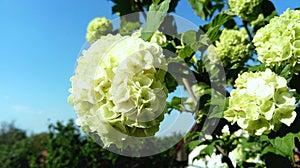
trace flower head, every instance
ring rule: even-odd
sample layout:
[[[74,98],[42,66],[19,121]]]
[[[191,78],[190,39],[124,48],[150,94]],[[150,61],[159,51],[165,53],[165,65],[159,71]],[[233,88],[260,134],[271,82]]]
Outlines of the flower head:
[[[278,76],[270,70],[268,68],[266,71],[254,73],[250,72],[246,72],[239,76],[235,81],[236,85],[236,89],[232,91],[229,101],[229,105],[228,109],[224,113],[224,118],[233,123],[237,122],[239,126],[249,132],[249,134],[255,135],[268,134],[272,130],[277,130],[282,123],[288,126],[293,122],[296,116],[295,107],[295,99],[292,94],[288,89],[286,80],[282,77]]]
[[[284,65],[288,64],[294,67],[299,66],[300,62],[300,11],[296,10],[292,10],[288,9],[283,14],[278,17],[271,19],[270,23],[264,27],[258,30],[253,40],[255,47],[256,45],[256,50],[258,54],[258,59],[262,62],[267,64],[267,66],[272,66],[277,64],[279,65],[284,64]]]
[[[83,55],[78,59],[78,63],[75,74],[71,79],[72,83],[71,94],[69,97],[69,103],[73,105],[78,115],[77,124],[81,126],[84,131],[98,135],[106,147],[114,143],[119,149],[129,144],[124,142],[128,136],[142,137],[147,136],[153,136],[159,129],[160,122],[162,121],[166,107],[167,90],[164,81],[164,77],[167,67],[165,59],[161,49],[156,43],[146,42],[136,37],[115,35],[103,36],[93,43],[89,49],[83,51]]]
[[[220,59],[222,60],[223,66],[227,67],[230,66],[242,64],[250,58],[250,46],[247,33],[245,30],[234,30],[224,29],[220,37],[219,41],[216,42],[216,51]]]
[[[87,31],[86,38],[88,42],[92,43],[94,42],[101,37],[101,36],[106,35],[112,31],[112,24],[110,20],[104,17],[100,18],[96,18],[92,20],[89,24],[87,28]]]
[[[261,4],[263,0],[229,0],[229,5],[233,12],[244,20],[247,21],[252,21],[256,19],[261,11],[261,9],[260,4]]]

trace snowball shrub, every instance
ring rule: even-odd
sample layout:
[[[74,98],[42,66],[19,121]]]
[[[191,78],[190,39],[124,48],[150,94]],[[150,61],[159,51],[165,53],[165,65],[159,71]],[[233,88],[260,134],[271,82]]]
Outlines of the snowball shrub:
[[[229,0],[229,6],[232,11],[238,16],[242,18],[243,20],[248,21],[252,21],[256,19],[261,11],[261,9],[260,4],[264,1],[262,0]]]
[[[146,42],[138,38],[129,36],[112,35],[103,36],[93,43],[89,49],[83,51],[81,57],[79,57],[75,75],[71,77],[72,87],[70,90],[69,103],[73,105],[78,117],[76,123],[80,126],[84,132],[95,134],[99,136],[106,147],[114,144],[119,148],[124,148],[129,143],[124,141],[130,137],[138,137],[153,136],[159,129],[160,123],[163,119],[166,106],[167,90],[165,84],[164,77],[167,70],[167,66],[162,49],[156,43]]]
[[[271,133],[271,129],[275,131],[279,129],[282,123],[289,127],[296,117],[295,106],[296,101],[292,94],[289,90],[287,86],[287,81],[282,77],[278,76],[269,69],[267,69],[263,72],[246,72],[241,75],[236,79],[235,84],[236,89],[233,90],[229,99],[229,105],[228,109],[224,113],[224,118],[233,123],[237,122],[238,125],[252,135],[259,135]]]
[[[283,14],[270,20],[270,23],[264,27],[258,30],[253,40],[258,56],[258,58],[261,62],[266,63],[267,66],[272,66],[277,64],[279,65],[283,64],[284,65],[288,64],[295,68],[297,66],[299,66],[300,62],[300,11],[287,9]]]
[[[219,41],[216,42],[216,51],[218,55],[221,60],[224,67],[231,67],[234,65],[238,66],[242,64],[243,65],[250,57],[250,44],[248,39],[248,35],[246,31],[244,29],[240,30],[224,29],[221,34],[220,37]]]
[[[106,35],[111,32],[112,32],[112,24],[110,20],[104,17],[100,18],[94,18],[89,24],[87,28],[86,40],[91,43],[95,42],[95,41],[101,37],[101,36]]]

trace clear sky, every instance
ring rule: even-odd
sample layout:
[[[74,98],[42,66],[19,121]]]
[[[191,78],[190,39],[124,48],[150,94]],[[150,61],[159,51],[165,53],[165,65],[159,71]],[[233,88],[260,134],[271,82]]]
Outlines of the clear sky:
[[[87,1],[79,0],[48,0],[44,1],[32,0],[0,0],[0,56],[1,60],[0,71],[0,122],[5,121],[9,122],[14,120],[17,126],[32,132],[37,132],[46,131],[48,124],[58,120],[62,121],[66,121],[71,118],[76,118],[76,115],[72,107],[67,103],[68,89],[70,86],[69,78],[73,75],[77,57],[81,48],[85,42],[86,26],[92,18],[104,16],[111,19],[117,18],[117,15],[112,15],[111,10],[112,2],[105,0],[91,0]],[[191,21],[198,26],[202,21],[193,12],[186,0],[181,0],[176,10],[176,14]],[[300,1],[296,0],[272,0],[280,14],[287,8],[300,7]]]

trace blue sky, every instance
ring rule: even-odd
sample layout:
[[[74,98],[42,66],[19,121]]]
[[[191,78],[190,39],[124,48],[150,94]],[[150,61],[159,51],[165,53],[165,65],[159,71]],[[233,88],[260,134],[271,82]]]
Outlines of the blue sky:
[[[85,42],[86,26],[92,18],[104,16],[111,19],[116,19],[117,15],[112,15],[111,10],[112,2],[104,0],[91,0],[87,1],[79,0],[51,0],[47,1],[29,0],[24,1],[16,0],[0,0],[0,56],[1,60],[0,71],[0,122],[5,121],[15,121],[16,125],[31,132],[39,132],[47,130],[47,125],[58,120],[63,121],[76,117],[74,110],[66,101],[69,94],[68,89],[70,86],[69,78],[73,75],[77,57],[81,48]],[[191,21],[196,25],[202,22],[193,12],[186,0],[181,0],[176,10],[176,14]],[[288,7],[300,7],[300,1],[290,0],[283,1],[277,0],[273,1],[280,14]]]

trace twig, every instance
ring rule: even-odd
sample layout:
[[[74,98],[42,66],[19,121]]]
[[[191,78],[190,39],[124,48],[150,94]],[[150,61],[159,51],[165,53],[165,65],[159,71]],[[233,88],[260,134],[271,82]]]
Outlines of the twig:
[[[198,111],[199,102],[196,97],[193,91],[192,90],[191,86],[190,85],[186,78],[183,78],[182,80],[184,85],[192,99],[195,105],[195,110],[190,112],[195,113]]]
[[[245,21],[243,21],[243,25],[245,28],[247,32],[247,34],[248,34],[251,41],[253,40],[253,38],[247,25],[247,22]]]
[[[228,156],[228,155],[225,151],[221,146],[217,144],[216,147],[219,152],[223,155],[224,161],[227,164],[229,168],[234,168],[233,164],[231,160]],[[183,78],[183,83],[189,94],[192,98],[194,103],[195,103],[195,104],[197,108],[198,102],[191,88],[191,87],[188,82],[186,78]]]
[[[176,110],[180,111],[181,112],[186,112],[193,113],[196,111],[193,111],[183,108],[172,107],[171,110],[167,111],[170,112],[175,109]]]
[[[194,103],[197,108],[198,101],[197,100],[197,99],[194,94],[189,83],[188,82],[186,78],[183,78],[182,80],[184,85],[188,92],[190,96],[191,96]]]
[[[234,168],[234,166],[231,160],[228,156],[228,155],[224,150],[222,147],[217,144],[216,147],[218,151],[222,154],[224,158],[224,162],[228,165],[229,168]]]

